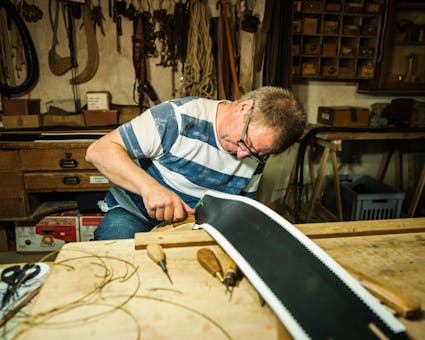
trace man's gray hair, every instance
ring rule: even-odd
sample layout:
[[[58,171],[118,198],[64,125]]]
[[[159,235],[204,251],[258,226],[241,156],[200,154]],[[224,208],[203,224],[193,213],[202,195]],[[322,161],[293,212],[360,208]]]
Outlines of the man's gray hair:
[[[261,124],[267,127],[271,127],[277,131],[278,135],[272,153],[279,153],[285,150],[299,139],[303,133],[306,125],[306,116],[300,104],[292,92],[284,88],[269,86],[265,86],[249,92],[242,96],[239,101],[250,99],[254,101],[254,106],[253,110],[252,123]]]

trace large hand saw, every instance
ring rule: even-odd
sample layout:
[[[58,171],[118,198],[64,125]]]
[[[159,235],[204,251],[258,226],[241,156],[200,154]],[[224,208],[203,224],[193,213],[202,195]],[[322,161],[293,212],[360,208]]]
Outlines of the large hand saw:
[[[244,197],[208,191],[202,199],[202,204],[196,211],[197,228],[203,228],[224,248],[295,339],[408,339],[405,328],[398,320],[335,261],[325,252],[295,227],[274,211],[255,201]]]

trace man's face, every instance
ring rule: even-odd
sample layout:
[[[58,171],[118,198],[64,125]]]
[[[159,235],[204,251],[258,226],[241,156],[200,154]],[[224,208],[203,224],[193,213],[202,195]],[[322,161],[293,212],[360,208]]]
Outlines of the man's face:
[[[225,125],[222,136],[221,143],[224,149],[235,154],[237,158],[242,159],[246,157],[250,157],[262,163],[266,159],[268,154],[273,150],[274,141],[276,140],[276,131],[270,127],[265,127],[259,122],[255,123],[251,122],[252,114],[252,105],[238,105],[235,110],[232,123]]]

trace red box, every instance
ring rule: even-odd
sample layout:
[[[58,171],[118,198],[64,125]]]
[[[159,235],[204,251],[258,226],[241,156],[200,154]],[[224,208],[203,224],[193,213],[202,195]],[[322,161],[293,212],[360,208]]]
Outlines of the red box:
[[[74,213],[64,213],[63,216],[51,215],[45,217],[34,225],[30,225],[21,223],[15,223],[16,245],[16,250],[24,252],[27,251],[37,251],[48,252],[58,250],[66,243],[79,241],[79,226],[78,215],[75,211]]]
[[[105,214],[101,213],[97,214],[81,214],[79,217],[80,239],[80,241],[92,241],[94,238],[94,231],[103,218]]]

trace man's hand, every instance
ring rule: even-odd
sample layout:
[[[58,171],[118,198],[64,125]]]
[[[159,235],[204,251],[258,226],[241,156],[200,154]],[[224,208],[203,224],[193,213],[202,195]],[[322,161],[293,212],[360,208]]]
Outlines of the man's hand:
[[[182,220],[186,218],[188,214],[194,214],[196,210],[191,208],[175,193],[165,188],[160,185],[156,185],[155,188],[150,188],[149,192],[144,194],[142,197],[147,211],[150,217],[158,220],[159,221],[167,221],[174,222]]]

